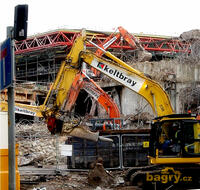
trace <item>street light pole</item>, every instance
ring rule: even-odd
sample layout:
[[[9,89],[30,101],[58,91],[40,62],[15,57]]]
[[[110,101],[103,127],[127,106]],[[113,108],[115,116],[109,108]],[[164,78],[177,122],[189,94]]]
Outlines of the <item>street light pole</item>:
[[[14,96],[14,88],[15,82],[14,84],[15,72],[15,67],[14,48],[13,29],[13,27],[7,27],[7,38],[10,38],[11,40],[11,66],[12,64],[11,71],[11,79],[12,81],[10,87],[8,87],[8,151],[9,157],[8,155],[9,163],[9,190],[15,190],[16,188],[16,166],[15,153],[16,155],[15,148],[15,120],[14,101],[15,103]]]

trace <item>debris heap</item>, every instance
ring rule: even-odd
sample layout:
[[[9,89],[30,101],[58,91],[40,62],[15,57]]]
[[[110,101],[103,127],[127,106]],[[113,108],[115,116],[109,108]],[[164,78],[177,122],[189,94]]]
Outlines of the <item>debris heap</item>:
[[[20,166],[33,165],[37,166],[38,164],[45,165],[52,165],[56,163],[56,137],[51,135],[48,131],[45,124],[41,123],[33,123],[35,124],[21,122],[17,124],[16,129],[16,133],[17,143],[19,144],[19,148],[18,165]]]

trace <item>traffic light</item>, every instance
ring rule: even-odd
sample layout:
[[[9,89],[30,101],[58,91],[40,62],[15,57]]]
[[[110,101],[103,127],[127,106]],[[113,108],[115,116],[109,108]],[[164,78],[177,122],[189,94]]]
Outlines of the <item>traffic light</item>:
[[[27,28],[28,12],[28,5],[18,5],[15,7],[14,24],[14,39],[18,41],[23,40],[27,38]]]

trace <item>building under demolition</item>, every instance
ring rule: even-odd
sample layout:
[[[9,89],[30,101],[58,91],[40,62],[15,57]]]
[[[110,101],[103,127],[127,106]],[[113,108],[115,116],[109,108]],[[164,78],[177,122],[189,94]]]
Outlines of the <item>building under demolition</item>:
[[[172,102],[173,106],[177,113],[183,113],[190,109],[194,109],[199,106],[198,94],[199,72],[198,65],[194,59],[195,50],[198,43],[196,42],[191,45],[191,41],[189,39],[179,38],[174,39],[169,37],[157,36],[134,35],[138,40],[142,46],[147,52],[151,53],[152,57],[148,62],[144,60],[140,61],[138,57],[141,54],[137,53],[137,47],[133,47],[121,38],[118,39],[108,47],[108,50],[135,68],[147,74],[153,79],[159,82],[168,93]],[[34,104],[41,105],[45,97],[45,94],[54,80],[62,62],[65,58],[80,31],[58,30],[59,31],[50,32],[32,37],[30,37],[26,40],[15,43],[16,65],[16,79],[17,85],[27,83],[31,90],[21,91],[21,94],[17,92],[21,100]],[[124,87],[109,78],[102,75],[96,76],[92,76],[88,67],[87,70],[88,75],[94,79],[114,100],[118,105],[120,111],[124,116],[147,112],[153,114],[144,100]],[[95,102],[88,98],[87,92],[81,91],[80,95],[77,100],[75,109],[80,112],[81,115],[91,114],[94,116],[105,117],[105,114],[101,115],[101,108],[99,108],[99,113],[95,113],[95,111],[91,111]],[[88,32],[87,38],[98,45],[101,45],[110,36],[115,34],[107,33]],[[88,43],[87,47],[95,51],[95,47]],[[81,106],[81,110],[77,107]],[[84,102],[85,105],[80,105]],[[192,93],[187,93],[192,91]]]
[[[145,143],[149,141],[150,121],[154,118],[154,114],[149,104],[145,99],[124,86],[91,68],[85,65],[82,69],[87,75],[89,79],[91,79],[109,95],[118,107],[120,113],[119,118],[110,118],[109,114],[88,91],[89,86],[81,88],[73,108],[73,112],[85,119],[87,124],[92,130],[101,132],[101,134],[112,139],[114,143],[96,143],[86,140],[75,138],[64,139],[63,143],[73,145],[72,156],[63,162],[71,169],[84,169],[89,168],[90,164],[100,156],[102,157],[106,168],[117,169],[127,168],[133,166],[143,166],[148,164],[147,156],[149,152]],[[102,47],[111,39],[116,39],[110,44],[106,46],[107,50],[134,68],[142,72],[147,76],[161,84],[169,96],[174,110],[178,113],[186,113],[190,110],[194,113],[198,112],[197,108],[200,104],[199,93],[200,95],[200,74],[199,54],[196,49],[199,49],[199,37],[191,32],[189,37],[184,33],[179,38],[175,38],[160,36],[131,34],[135,44],[131,44],[119,33],[104,33],[91,31],[87,31],[87,39]],[[26,40],[15,43],[16,66],[16,102],[31,105],[42,105],[52,84],[55,80],[60,67],[70,50],[75,40],[81,31],[75,30],[56,30],[58,31],[49,32],[30,37]],[[43,148],[37,147],[39,140],[48,139],[49,134],[40,133],[28,128],[23,128],[19,123],[18,128],[17,138],[21,143],[20,166],[23,166],[35,163],[39,164],[55,164],[57,155],[55,149],[51,153],[49,146],[43,142],[46,150],[44,154],[35,154]],[[30,114],[23,113],[18,110],[16,117],[20,123],[22,118],[28,119],[36,119]],[[94,52],[98,50],[90,43],[86,43],[87,48]],[[1,99],[7,100],[7,91],[1,93]],[[28,148],[34,149],[33,154],[26,151]],[[115,119],[120,120],[120,125],[115,125]],[[52,145],[56,148],[57,144],[52,140]],[[33,143],[29,145],[25,142],[28,140]],[[33,136],[29,135],[30,131]],[[51,157],[48,161],[47,157]]]

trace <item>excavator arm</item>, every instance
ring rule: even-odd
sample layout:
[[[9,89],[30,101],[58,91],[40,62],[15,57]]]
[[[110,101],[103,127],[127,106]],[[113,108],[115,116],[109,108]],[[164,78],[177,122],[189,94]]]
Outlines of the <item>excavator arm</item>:
[[[70,112],[75,104],[75,102],[81,89],[83,89],[90,95],[105,109],[108,114],[110,118],[120,118],[120,112],[116,104],[109,95],[107,95],[105,91],[104,91],[90,78],[84,73],[78,73],[71,87],[68,98],[67,97],[68,100],[66,104],[65,109],[68,112]],[[85,80],[87,77],[88,81]]]
[[[52,112],[56,112],[55,113],[60,110],[64,110],[65,103],[67,96],[72,84],[76,77],[79,71],[78,68],[71,66],[64,61],[63,61],[61,65],[60,69],[58,73],[55,81],[51,87],[44,102],[42,106],[41,106],[43,114],[47,118],[49,114],[52,115]]]
[[[96,69],[130,89],[143,97],[147,100],[150,105],[156,116],[161,116],[169,114],[172,114],[173,112],[170,101],[167,94],[165,92],[159,84],[146,77],[144,74],[134,69],[125,63],[108,52],[104,54],[115,61],[116,62],[112,62],[101,58],[99,58],[90,52],[86,51],[88,52],[82,53],[82,57],[84,61],[85,62],[89,64]]]
[[[70,113],[71,109],[74,104],[79,92],[82,87],[86,87],[86,83],[81,84],[80,78],[81,76],[80,69],[81,71],[81,65],[79,64],[80,60],[78,56],[76,56],[84,47],[84,43],[82,43],[78,40],[76,40],[75,43],[78,47],[73,46],[70,52],[67,56],[65,61],[62,62],[60,69],[58,73],[55,81],[51,87],[48,93],[43,105],[41,106],[43,115],[47,120],[47,125],[49,130],[53,133],[59,132],[63,133],[63,126],[67,126],[61,122],[58,123],[57,121],[64,121],[66,124],[66,118],[68,118],[67,114]],[[108,112],[111,111],[109,114],[113,117],[119,117],[120,115],[117,107],[108,95],[96,85],[87,89],[95,90],[102,94],[96,99]],[[90,80],[93,85],[95,85],[94,81]],[[109,106],[113,107],[109,111]],[[58,126],[62,125],[61,127]]]
[[[138,61],[149,61],[152,57],[151,53],[147,52],[143,47],[140,42],[139,39],[132,34],[130,34],[127,30],[120,26],[118,27],[119,33],[115,34],[114,33],[107,37],[105,41],[101,44],[98,46],[103,49],[99,49],[99,47],[95,53],[98,56],[102,56],[104,53],[105,52],[101,50],[106,50],[114,43],[122,37],[133,49],[136,49],[140,51],[139,58],[138,56]]]
[[[120,83],[124,86],[130,89],[145,98],[150,105],[156,116],[161,116],[170,114],[174,113],[168,96],[161,86],[156,82],[148,78],[141,72],[133,68],[107,51],[106,51],[95,44],[91,42],[94,46],[100,49],[104,52],[104,55],[110,59],[101,58],[97,56],[92,52],[79,47],[81,43],[84,44],[86,40],[84,36],[79,36],[73,46],[73,50],[79,50],[72,54],[78,58],[75,59],[79,59],[79,62],[72,64],[77,64],[77,66],[84,62],[88,64],[102,73],[107,75],[109,77]],[[81,45],[82,47],[85,45]]]
[[[27,105],[25,104],[15,103],[15,113],[26,115],[38,117],[43,117],[40,106]],[[1,101],[0,104],[0,111],[8,111],[8,103],[5,101]]]

